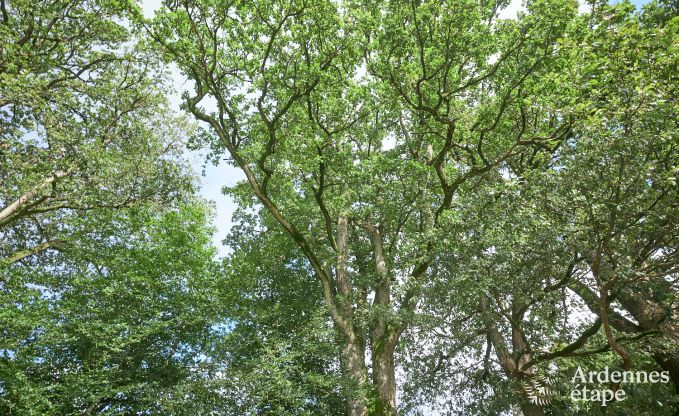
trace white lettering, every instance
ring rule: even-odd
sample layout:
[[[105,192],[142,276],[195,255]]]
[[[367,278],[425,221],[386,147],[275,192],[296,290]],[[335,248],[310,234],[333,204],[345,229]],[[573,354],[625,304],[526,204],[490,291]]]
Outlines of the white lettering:
[[[667,383],[670,381],[669,372],[670,371],[662,371],[661,374],[661,379],[662,383]]]
[[[653,371],[649,374],[648,375],[648,379],[650,383],[657,383],[660,379],[660,375],[657,371]]]
[[[576,383],[578,383],[578,384],[587,382],[585,378],[584,372],[580,366],[578,366],[578,367],[571,381],[571,382],[575,384],[577,379],[582,380]]]

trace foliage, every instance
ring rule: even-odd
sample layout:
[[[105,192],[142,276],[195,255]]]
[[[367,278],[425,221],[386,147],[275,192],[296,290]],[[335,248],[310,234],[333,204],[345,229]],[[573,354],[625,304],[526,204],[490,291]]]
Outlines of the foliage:
[[[8,414],[336,414],[363,415],[428,414],[670,414],[675,413],[679,374],[677,288],[678,232],[677,39],[679,24],[675,3],[657,0],[637,11],[627,2],[591,1],[583,12],[576,1],[530,0],[515,19],[499,18],[508,1],[238,0],[166,1],[153,19],[145,19],[133,2],[102,0],[38,4],[0,0],[0,263],[1,328],[0,409]],[[227,243],[231,251],[219,266],[213,262],[207,207],[193,196],[195,184],[179,156],[185,135],[214,162],[226,158],[246,179],[224,190],[239,206]],[[629,398],[605,407],[571,399],[573,373],[580,367],[589,372],[603,369],[667,371],[672,382],[659,385],[622,384]],[[182,104],[198,126],[168,111],[163,64],[174,63],[190,82]]]
[[[240,206],[253,212],[247,223],[266,225],[275,220],[301,252],[320,284],[319,291],[334,323],[341,368],[355,387],[345,392],[349,414],[396,414],[395,361],[416,377],[405,392],[445,401],[439,371],[467,381],[450,383],[471,393],[446,407],[453,412],[501,412],[519,408],[528,415],[549,413],[550,405],[529,402],[529,387],[562,358],[612,350],[622,358],[623,369],[633,364],[628,348],[646,362],[653,357],[661,367],[674,357],[669,350],[650,346],[653,333],[673,338],[675,321],[671,311],[676,273],[675,239],[676,199],[676,114],[675,93],[676,35],[668,4],[651,4],[641,16],[628,4],[591,3],[591,12],[578,14],[575,3],[531,1],[517,20],[496,19],[502,3],[472,2],[332,2],[203,2],[170,2],[152,22],[140,22],[161,49],[195,84],[184,105],[205,127],[200,137],[216,157],[225,153],[248,179],[230,190]],[[643,312],[632,321],[622,319],[615,307]],[[416,411],[417,397],[405,397],[403,410]],[[468,370],[456,370],[460,354],[467,354]],[[634,297],[637,290],[659,294],[654,300]],[[641,350],[627,343],[642,340]],[[573,323],[573,314],[587,317]]]
[[[201,370],[211,335],[210,327],[216,318],[215,287],[219,285],[211,259],[216,252],[210,245],[211,230],[206,226],[208,211],[199,204],[161,213],[140,209],[112,212],[98,211],[88,214],[82,221],[96,221],[99,229],[67,255],[57,253],[31,265],[10,268],[2,293],[3,310],[0,321],[3,328],[0,407],[4,414],[117,414],[142,411],[149,414],[168,414],[163,408],[161,399],[173,393],[176,384]]]
[[[122,208],[151,203],[163,206],[173,203],[192,189],[192,181],[177,157],[189,125],[169,113],[161,85],[153,73],[159,74],[158,60],[148,51],[134,44],[124,21],[128,4],[115,1],[98,1],[41,3],[18,1],[2,5],[0,72],[0,179],[3,185],[0,194],[0,255],[3,264],[9,264],[48,249],[68,250],[77,217],[74,213],[101,208]]]
[[[229,244],[234,250],[224,265],[227,274],[221,302],[229,322],[217,349],[217,360],[223,368],[223,378],[236,387],[247,393],[232,414],[281,415],[313,415],[317,414],[336,415],[343,414],[342,384],[331,321],[318,293],[319,285],[308,266],[294,249],[293,245],[272,222],[261,233],[253,232],[246,215],[239,215],[242,221],[231,233]]]
[[[7,415],[166,413],[189,395],[178,393],[190,379],[196,391],[208,376],[205,360],[212,335],[210,328],[217,315],[212,292],[218,281],[210,243],[209,212],[203,202],[194,199],[194,179],[181,159],[182,141],[192,128],[188,122],[168,111],[161,65],[154,52],[139,45],[130,30],[131,1],[32,2],[2,0],[0,22],[0,236],[0,332],[0,412]]]

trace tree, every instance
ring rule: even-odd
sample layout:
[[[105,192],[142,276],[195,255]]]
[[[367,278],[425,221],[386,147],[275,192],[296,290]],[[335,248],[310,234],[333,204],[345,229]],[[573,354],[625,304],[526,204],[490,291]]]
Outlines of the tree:
[[[390,415],[421,412],[422,397],[451,414],[538,414],[670,413],[670,385],[631,387],[628,401],[610,404],[610,411],[557,396],[567,385],[561,377],[577,368],[665,369],[679,387],[677,302],[677,165],[677,7],[664,0],[652,3],[637,15],[628,3],[591,2],[589,12],[579,13],[576,1],[532,0],[515,21],[497,18],[507,1],[466,0],[424,1],[172,0],[147,21],[133,2],[101,0],[38,4],[0,1],[0,232],[0,331],[0,407],[5,413],[306,414]],[[232,252],[219,269],[212,261],[208,208],[194,197],[194,182],[178,155],[188,134],[216,160],[226,157],[247,179],[226,190],[238,203],[237,226],[228,238]],[[200,128],[167,110],[161,60],[176,64],[192,84],[183,104]]]
[[[677,36],[671,19],[656,19],[652,16],[667,16],[668,5],[651,4],[639,15],[629,3],[611,6],[599,2],[590,13],[580,16],[585,22],[560,43],[562,49],[571,51],[571,67],[561,82],[573,90],[570,112],[575,116],[571,137],[548,158],[537,161],[515,158],[486,185],[485,196],[461,201],[467,212],[449,231],[467,236],[439,260],[443,273],[427,291],[429,309],[424,312],[423,325],[437,329],[429,338],[412,340],[412,350],[420,350],[428,343],[432,352],[414,365],[417,370],[409,388],[421,394],[439,395],[437,380],[455,377],[455,365],[464,353],[470,381],[454,385],[481,397],[463,402],[482,415],[507,408],[509,394],[501,381],[514,381],[513,391],[523,392],[522,408],[525,414],[542,414],[545,410],[526,402],[527,392],[535,393],[534,374],[539,368],[556,382],[579,365],[597,370],[602,368],[668,370],[676,390],[676,228],[669,225],[676,223],[676,106],[671,97],[676,94],[670,68],[675,66],[676,55],[671,52]],[[630,396],[626,402],[613,404],[621,413],[672,414],[673,401],[669,385],[646,389],[641,386],[624,386]],[[548,407],[548,411],[591,414],[606,413],[599,407],[573,402],[567,397]],[[485,336],[488,348],[480,348],[476,343]],[[497,392],[490,406],[488,390]],[[455,303],[449,294],[465,301]],[[491,361],[493,351],[497,364]]]
[[[345,3],[321,2],[179,2],[168,3],[152,22],[142,22],[150,36],[196,86],[186,97],[185,107],[207,128],[203,136],[216,154],[227,153],[233,164],[243,170],[248,184],[235,189],[245,204],[276,221],[295,243],[322,286],[321,291],[339,339],[341,368],[354,385],[347,393],[348,414],[396,414],[395,350],[417,311],[423,285],[431,278],[431,265],[437,254],[441,229],[458,208],[454,202],[459,192],[473,192],[474,184],[505,161],[522,154],[535,155],[558,146],[569,133],[572,121],[553,105],[560,100],[557,83],[549,78],[564,62],[559,60],[556,43],[576,9],[576,3],[530,2],[529,13],[517,22],[496,19],[501,4],[482,2]]]
[[[598,63],[599,80],[586,104],[595,112],[584,127],[577,157],[564,154],[564,158],[573,159],[573,177],[558,178],[561,184],[572,187],[571,211],[580,227],[571,227],[568,235],[571,245],[582,254],[594,278],[587,288],[578,281],[571,287],[600,315],[611,347],[622,357],[624,367],[632,366],[632,357],[612,339],[612,325],[619,331],[638,333],[659,330],[667,337],[676,339],[677,317],[671,306],[674,302],[677,265],[676,243],[679,235],[671,224],[676,223],[679,213],[675,202],[678,190],[675,178],[677,165],[676,106],[671,99],[676,93],[676,82],[672,81],[671,68],[677,64],[677,54],[668,53],[677,38],[676,19],[648,23],[649,16],[666,7],[658,3],[648,6],[643,15],[631,16],[630,7],[602,8],[596,12],[606,15],[608,24],[597,29],[607,33],[597,51],[589,52],[588,61]],[[667,347],[655,352],[658,362],[672,374],[675,385],[679,386],[679,357]],[[609,319],[608,305],[615,302],[629,313],[636,323],[620,317]],[[594,188],[587,185],[589,174],[610,179]],[[592,37],[602,39],[596,31]]]
[[[159,72],[158,61],[152,54],[132,42],[130,31],[124,27],[126,4],[115,1],[95,1],[39,3],[19,1],[6,4],[3,0],[0,34],[3,47],[0,59],[0,179],[3,185],[0,191],[0,268],[48,250],[68,250],[73,243],[70,236],[76,233],[72,224],[79,213],[99,208],[115,209],[150,203],[161,205],[170,204],[191,190],[192,182],[177,158],[188,124],[170,114],[158,78],[151,75]]]
[[[319,283],[294,245],[271,218],[262,225],[244,211],[236,215],[239,221],[232,231],[228,241],[233,251],[224,264],[226,274],[220,302],[223,306],[222,313],[229,318],[229,327],[218,343],[214,358],[222,367],[224,383],[231,392],[245,392],[237,405],[232,407],[231,413],[247,415],[339,415],[343,414],[342,384],[334,339],[335,335],[319,292]]]
[[[214,334],[210,325],[218,318],[210,290],[218,275],[212,261],[215,252],[210,245],[209,209],[194,197],[195,180],[179,157],[191,125],[168,111],[160,64],[154,52],[142,46],[133,38],[128,17],[132,2],[120,1],[30,2],[0,1],[0,232],[0,332],[0,411],[4,414],[111,414],[130,413],[183,414],[175,408],[190,396],[202,396],[210,368],[203,360]]]
[[[211,231],[207,223],[209,212],[204,205],[197,204],[163,212],[139,208],[123,211],[98,210],[88,213],[83,221],[96,221],[99,226],[78,248],[66,254],[57,253],[34,264],[9,268],[8,281],[0,294],[4,306],[0,315],[2,334],[0,365],[0,409],[6,415],[45,414],[120,414],[124,413],[169,414],[168,407],[184,400],[180,387],[191,379],[196,386],[202,383],[198,374],[209,366],[204,361],[210,352],[211,339],[215,336],[210,326],[219,319],[215,287],[220,285],[213,258],[215,251],[211,244]]]

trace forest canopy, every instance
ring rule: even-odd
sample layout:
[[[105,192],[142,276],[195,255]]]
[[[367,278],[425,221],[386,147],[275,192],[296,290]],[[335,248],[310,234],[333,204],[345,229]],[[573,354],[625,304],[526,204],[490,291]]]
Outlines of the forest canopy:
[[[679,184],[678,84],[679,10],[671,0],[656,0],[637,8],[628,2],[528,0],[515,18],[503,17],[515,4],[505,0],[394,1],[370,0],[173,0],[163,2],[150,18],[135,1],[104,0],[39,2],[0,0],[0,412],[9,415],[526,415],[673,415],[679,412]],[[215,206],[203,198],[189,151],[206,153],[205,162],[241,171],[243,180],[218,183],[236,206],[222,256],[213,241]],[[183,92],[179,111],[171,106],[173,84]]]

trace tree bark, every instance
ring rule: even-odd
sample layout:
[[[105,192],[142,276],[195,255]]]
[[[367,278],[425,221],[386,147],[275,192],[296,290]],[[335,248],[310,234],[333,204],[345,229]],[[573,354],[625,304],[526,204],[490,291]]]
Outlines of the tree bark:
[[[617,299],[621,305],[639,324],[634,323],[621,316],[612,309],[608,309],[610,325],[617,330],[626,333],[637,333],[652,330],[661,330],[664,336],[674,340],[679,339],[679,333],[676,329],[678,320],[674,315],[665,316],[665,309],[640,295],[644,291],[634,291],[626,289],[617,293]],[[679,394],[679,354],[671,351],[658,351],[653,354],[653,358],[663,370],[669,371],[675,389]],[[572,282],[569,286],[585,303],[591,311],[600,316],[599,304],[600,299],[593,291],[580,282]]]
[[[373,383],[376,389],[377,397],[375,412],[376,416],[396,416],[396,387],[394,357],[394,346],[387,342],[387,345],[379,346],[373,346]]]
[[[373,304],[378,307],[377,315],[371,326],[371,338],[373,377],[373,385],[375,391],[374,416],[391,416],[396,415],[396,390],[394,352],[400,333],[389,325],[387,315],[392,309],[390,292],[391,278],[384,251],[382,237],[382,232],[379,227],[369,224],[364,225],[370,236],[373,250],[373,257],[377,274],[379,279],[375,289],[375,298]]]
[[[35,189],[25,193],[5,207],[0,210],[0,227],[10,223],[20,216],[21,212],[28,207],[35,205],[43,201],[47,197],[40,198],[36,201],[34,200],[44,189],[54,184],[59,179],[69,175],[69,171],[58,171],[48,177]]]
[[[511,333],[512,351],[510,352],[509,347],[499,329],[497,324],[492,317],[488,317],[486,321],[486,329],[488,340],[492,346],[501,367],[509,379],[517,383],[532,373],[532,369],[522,370],[522,367],[530,361],[532,357],[531,350],[519,325],[523,318],[524,309],[517,303],[512,301],[512,314]],[[525,392],[520,393],[520,407],[524,416],[544,416],[544,410],[542,406],[530,402]],[[483,313],[489,313],[489,308],[488,299],[482,295],[480,303],[480,308]]]
[[[652,293],[643,290],[635,291],[629,289],[619,292],[618,299],[620,303],[638,323],[641,331],[658,330],[662,331],[662,336],[669,340],[676,342],[679,338],[679,320],[676,312],[669,311],[662,304],[652,300]],[[654,352],[653,357],[662,369],[668,371],[676,392],[679,393],[679,355],[676,351],[658,351]],[[668,291],[672,289],[665,289]]]
[[[358,340],[346,339],[342,348],[340,358],[343,371],[350,383],[347,393],[347,412],[348,416],[364,416],[368,415],[367,398],[365,392],[367,385],[367,371],[366,371],[364,350]]]

